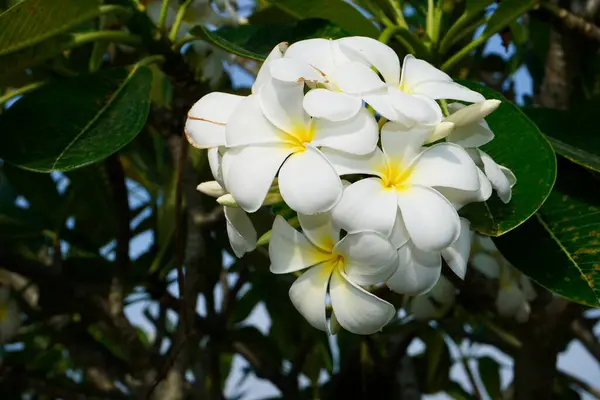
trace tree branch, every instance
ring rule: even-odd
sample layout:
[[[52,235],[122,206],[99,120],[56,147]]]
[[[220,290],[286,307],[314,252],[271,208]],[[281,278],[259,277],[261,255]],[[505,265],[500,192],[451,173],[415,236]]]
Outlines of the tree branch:
[[[574,320],[571,325],[571,331],[575,337],[579,340],[589,353],[600,363],[600,344],[597,337],[594,335],[593,331],[582,323],[581,320]]]

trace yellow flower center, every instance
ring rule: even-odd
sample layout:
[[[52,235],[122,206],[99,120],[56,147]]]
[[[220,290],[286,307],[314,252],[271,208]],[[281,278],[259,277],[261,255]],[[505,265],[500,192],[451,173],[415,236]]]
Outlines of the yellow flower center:
[[[315,134],[315,129],[314,125],[311,120],[308,124],[300,123],[295,125],[291,132],[287,132],[287,140],[290,142],[289,146],[296,152],[301,152],[305,150],[306,144],[311,143],[314,138]]]
[[[404,168],[401,163],[396,163],[389,161],[384,165],[377,169],[381,174],[382,184],[385,188],[390,189],[402,190],[406,188],[410,176],[412,171],[412,167]]]
[[[322,274],[324,278],[328,278],[335,270],[342,271],[345,263],[344,257],[342,255],[338,255],[332,254],[332,258],[325,263],[327,263],[326,267],[322,270],[321,274]]]

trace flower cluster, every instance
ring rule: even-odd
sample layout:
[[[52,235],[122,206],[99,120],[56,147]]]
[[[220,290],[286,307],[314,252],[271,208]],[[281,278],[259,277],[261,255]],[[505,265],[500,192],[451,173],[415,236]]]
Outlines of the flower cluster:
[[[193,146],[208,150],[209,163],[216,181],[200,184],[199,191],[214,196],[224,205],[228,233],[233,250],[238,257],[256,247],[257,235],[247,214],[266,206],[282,202],[298,215],[291,222],[279,215],[275,218],[269,246],[272,273],[302,273],[290,289],[291,300],[302,315],[317,329],[333,332],[340,326],[354,333],[369,334],[380,330],[395,314],[394,306],[370,293],[382,284],[397,292],[412,295],[428,292],[440,279],[443,258],[457,275],[463,278],[470,249],[470,223],[456,212],[467,203],[486,201],[494,189],[502,201],[509,202],[516,177],[478,148],[495,137],[484,119],[501,104],[496,100],[486,100],[482,95],[452,81],[449,76],[426,62],[407,55],[402,66],[393,49],[371,38],[349,37],[337,40],[313,39],[276,46],[261,67],[249,97],[216,92],[206,95],[193,106],[188,115],[186,134]],[[326,307],[329,302],[332,308],[328,325]]]
[[[499,284],[498,292],[496,298],[496,307],[498,314],[506,318],[513,318],[518,322],[523,323],[528,321],[530,313],[530,307],[529,302],[536,298],[536,292],[528,277],[523,274],[511,265],[507,259],[501,254],[491,239],[475,233],[472,246],[472,255],[470,261],[471,265],[479,272],[490,279],[497,279]]]

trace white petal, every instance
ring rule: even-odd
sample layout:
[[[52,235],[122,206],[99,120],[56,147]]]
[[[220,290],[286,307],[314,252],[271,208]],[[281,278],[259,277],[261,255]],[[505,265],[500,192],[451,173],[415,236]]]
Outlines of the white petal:
[[[475,243],[485,251],[492,254],[499,253],[499,251],[491,238],[491,237],[479,234],[476,233],[473,239]]]
[[[271,79],[270,69],[269,64],[273,61],[281,58],[288,48],[288,44],[286,42],[282,42],[275,46],[265,60],[258,73],[255,81],[252,87],[252,93],[257,93],[259,88],[266,82]]]
[[[339,175],[352,174],[369,174],[383,177],[383,175],[386,169],[386,159],[383,153],[378,147],[373,152],[367,155],[355,155],[327,148],[322,148],[321,151],[333,166]]]
[[[396,268],[398,261],[398,256],[396,250],[392,245],[387,238],[376,232],[359,232],[346,235],[335,247],[334,254],[344,256],[343,269],[345,273],[351,281],[359,285],[373,285],[384,281],[389,278]]]
[[[387,237],[389,237],[396,219],[396,215],[398,210],[396,191],[384,188],[380,179],[376,178],[367,178],[356,182],[344,189],[343,196],[339,202],[332,210],[332,216],[336,225],[350,233],[368,230],[378,232]]]
[[[408,118],[398,111],[393,104],[389,93],[394,89],[382,88],[382,89],[362,95],[363,100],[382,116],[391,121],[404,121],[408,122]]]
[[[280,130],[267,119],[262,112],[258,95],[250,95],[243,100],[236,108],[234,112],[234,117],[229,120],[226,127],[226,141],[227,147],[236,147],[250,144],[283,143],[288,136]]]
[[[359,96],[351,95],[345,93],[332,91],[326,89],[318,88],[309,91],[304,97],[303,103],[304,109],[311,116],[317,118],[324,118],[333,121],[341,121],[351,118],[357,114],[362,107],[362,101]]]
[[[222,186],[224,186],[223,178],[222,173],[222,165],[221,167],[222,159],[221,151],[218,147],[215,147],[208,149],[207,154],[210,169],[213,176],[218,183]],[[225,149],[223,146],[221,149]]]
[[[323,262],[332,258],[332,254],[323,251],[313,245],[304,235],[297,231],[282,217],[278,215],[275,219],[269,244],[269,257],[271,262],[270,271],[276,274],[281,274],[295,272]]]
[[[400,71],[400,65],[398,57],[394,51],[390,47],[379,41],[368,37],[356,37],[348,37],[337,40],[342,50],[346,52],[349,50],[362,56],[366,62],[375,67],[383,77],[387,83],[396,85],[399,83]]]
[[[331,277],[330,286],[330,293],[333,310],[340,325],[351,333],[369,335],[381,330],[394,316],[396,311],[393,305],[373,295],[352,282],[345,275],[339,271],[335,270]]]
[[[206,195],[217,198],[227,193],[225,189],[216,181],[209,181],[200,183],[197,187],[197,190]]]
[[[447,136],[447,141],[457,144],[465,148],[473,148],[481,146],[490,142],[494,137],[493,133],[486,122],[483,119],[482,121],[463,126],[457,127]]]
[[[273,78],[285,82],[294,83],[298,83],[305,80],[312,81],[322,81],[324,78],[316,69],[306,62],[304,61],[287,57],[286,57],[270,62],[270,72]]]
[[[253,251],[256,247],[257,243],[257,233],[248,215],[241,208],[224,207],[224,213],[227,223],[227,232],[232,249],[237,257],[242,257],[247,252]]]
[[[332,252],[334,247],[339,240],[340,232],[339,228],[334,226],[330,213],[326,212],[312,215],[298,214],[299,223],[305,236],[316,246],[327,252]]]
[[[433,129],[425,126],[417,126],[413,128],[407,128],[400,124],[392,122],[388,122],[381,128],[381,142],[383,151],[393,163],[400,164],[406,167],[420,154],[421,148]]]
[[[301,60],[306,62],[324,73],[329,73],[334,64],[331,41],[326,39],[317,38],[300,41],[293,44],[288,48],[285,54],[285,58],[291,58]]]
[[[510,170],[497,164],[489,155],[482,151],[478,150],[484,167],[484,171],[492,186],[496,191],[499,197],[505,204],[510,201],[512,194],[511,188],[516,182],[516,178]]]
[[[425,252],[415,247],[410,241],[398,250],[399,262],[396,271],[388,280],[385,284],[392,290],[401,294],[417,295],[429,291],[439,280],[441,273],[441,257],[439,252]]]
[[[413,168],[410,178],[411,183],[431,187],[448,187],[463,190],[472,191],[476,191],[480,189],[479,177],[477,167],[467,152],[459,146],[449,143],[441,143],[428,148],[414,161]]]
[[[444,117],[438,104],[433,100],[425,97],[412,94],[408,94],[398,89],[390,88],[389,91],[390,100],[393,106],[399,113],[403,115],[405,120],[411,121],[415,121],[421,124],[430,125],[434,125],[440,123]],[[406,123],[402,119],[399,121]]]
[[[410,238],[400,212],[397,212],[396,219],[391,233],[389,239],[393,246],[397,249],[401,247],[406,244],[406,243]]]
[[[500,275],[500,266],[497,259],[486,253],[482,252],[479,252],[471,257],[470,262],[474,268],[485,276],[490,279],[498,279]]]
[[[361,108],[355,116],[347,120],[334,122],[326,119],[319,119],[315,120],[315,135],[312,144],[316,146],[322,146],[357,155],[363,155],[371,153],[376,149],[378,138],[378,128],[377,121],[366,108]]]
[[[299,129],[305,130],[310,119],[303,109],[303,91],[304,85],[301,83],[292,83],[282,82],[275,80],[270,80],[261,87],[258,94],[263,114],[269,121],[278,128],[287,133],[292,133]]]
[[[458,239],[450,246],[442,251],[442,256],[450,268],[459,278],[464,279],[466,273],[467,263],[469,258],[471,247],[472,232],[470,229],[470,222],[464,218],[460,218],[461,226],[461,231]]]
[[[254,212],[260,208],[279,168],[286,158],[291,154],[291,150],[280,145],[263,145],[234,148],[230,149],[223,155],[223,174],[226,187],[241,207],[248,212]]]
[[[319,150],[311,146],[306,146],[305,151],[296,153],[286,160],[279,173],[279,189],[282,196],[288,206],[299,213],[306,214],[313,214],[328,211],[338,202],[342,195],[343,188],[339,176],[333,167]]]
[[[452,103],[447,106],[451,114],[447,117],[447,121],[452,122],[457,126],[463,126],[477,123],[482,120],[498,108],[501,103],[501,100],[491,99],[490,100],[486,100],[466,106],[460,103]]]
[[[219,146],[225,144],[225,126],[234,110],[245,97],[236,95],[218,92],[213,92],[206,95],[193,105],[188,114],[185,127],[186,136],[189,142],[196,148],[210,148]]]
[[[457,213],[451,203],[435,190],[427,187],[415,185],[397,192],[398,203],[406,227],[415,246],[424,251],[440,251],[452,244],[458,237],[460,233],[460,221]]]
[[[527,276],[523,274],[521,274],[519,281],[520,286],[522,290],[527,301],[531,301],[537,297],[537,294],[531,282]]]
[[[290,298],[295,307],[312,326],[323,331],[327,332],[326,307],[325,303],[327,287],[331,272],[331,263],[323,263],[309,269],[296,280],[290,288],[289,293]]]
[[[475,202],[480,202],[487,201],[490,197],[492,193],[492,187],[489,180],[485,175],[481,169],[477,168],[479,177],[480,189],[476,191],[466,191],[452,188],[438,187],[436,189],[453,204],[456,210],[459,210],[466,205]]]
[[[364,64],[359,62],[350,62],[336,67],[329,76],[333,85],[337,85],[341,91],[351,94],[360,94],[365,93],[385,87],[385,84],[373,70]]]
[[[451,77],[427,62],[416,58],[410,54],[405,56],[402,67],[401,80],[401,85],[403,86],[403,90],[413,90],[416,86],[425,82],[433,81],[452,82]]]
[[[467,88],[466,87],[454,82],[449,82],[431,81],[422,83],[412,89],[413,93],[423,95],[435,99],[451,99],[475,103],[484,101],[485,97],[479,93]]]

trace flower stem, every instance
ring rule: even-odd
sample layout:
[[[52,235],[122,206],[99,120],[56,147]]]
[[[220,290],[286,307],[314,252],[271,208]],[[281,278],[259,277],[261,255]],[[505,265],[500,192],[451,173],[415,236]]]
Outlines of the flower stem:
[[[150,65],[156,63],[160,64],[164,62],[165,60],[164,56],[160,55],[154,55],[143,58],[134,65],[137,67]]]
[[[162,2],[159,17],[158,25],[157,27],[159,32],[162,32],[165,28],[168,11],[168,8],[169,0],[162,0]]]
[[[434,32],[434,12],[435,14],[434,0],[428,0],[428,6],[426,20],[426,31],[429,38],[433,40]]]
[[[177,12],[176,16],[175,21],[172,27],[169,35],[169,39],[173,42],[177,39],[177,35],[182,22],[185,15],[190,4],[191,4],[192,0],[187,0],[182,4],[181,4]]]
[[[38,82],[34,82],[9,92],[2,96],[0,96],[0,107],[1,107],[10,100],[18,96],[20,96],[35,90],[43,85],[47,82],[39,81]]]
[[[409,27],[404,17],[402,9],[399,0],[388,0],[388,1],[394,12],[396,18],[396,22],[398,26],[408,29]]]
[[[124,31],[110,30],[102,30],[98,31],[73,34],[73,40],[69,47],[70,48],[81,45],[97,41],[110,41],[136,46],[140,45],[142,42],[140,37]]]

